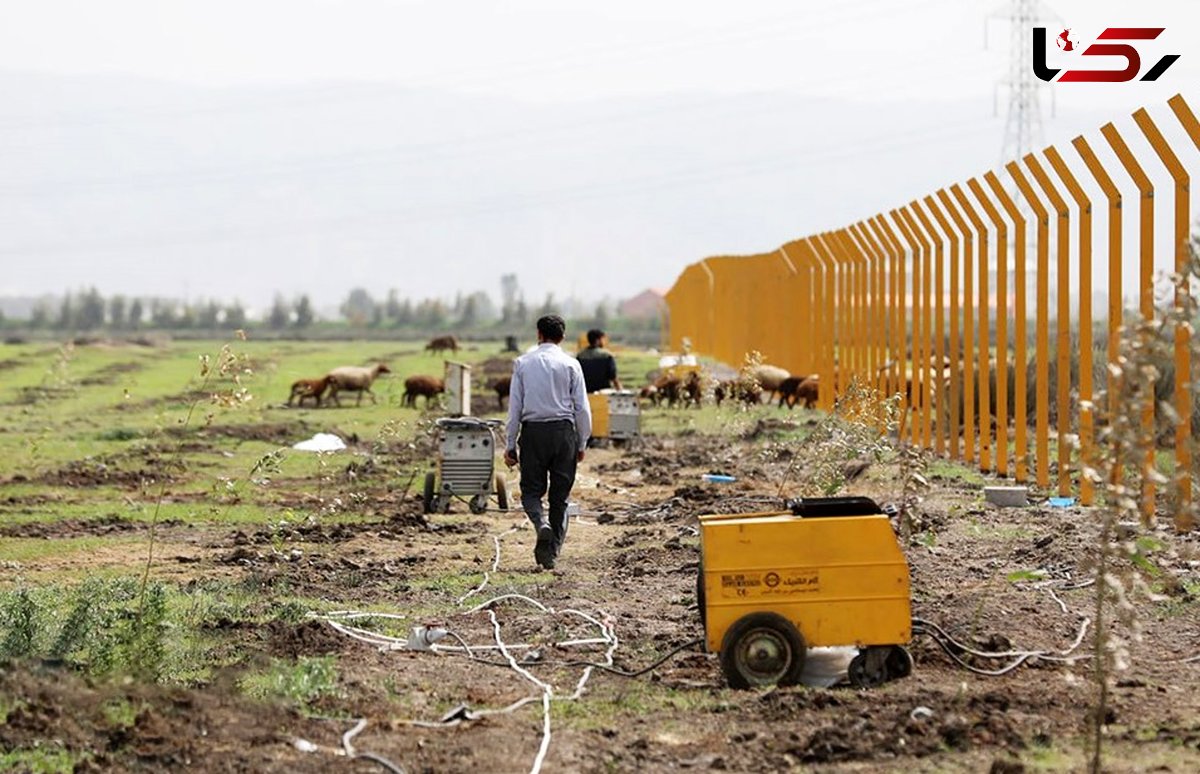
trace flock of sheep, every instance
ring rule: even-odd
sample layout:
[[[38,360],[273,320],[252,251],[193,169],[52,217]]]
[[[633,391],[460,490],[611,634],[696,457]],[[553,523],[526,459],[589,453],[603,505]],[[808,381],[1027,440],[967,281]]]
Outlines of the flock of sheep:
[[[818,375],[798,376],[774,365],[762,364],[743,369],[736,379],[718,381],[714,384],[699,369],[683,374],[664,372],[640,390],[639,396],[655,405],[700,405],[709,388],[718,407],[726,398],[757,405],[765,394],[769,402],[778,398],[778,405],[793,408],[798,402],[811,409],[817,404],[819,384]],[[309,399],[319,408],[325,401],[341,407],[339,392],[356,392],[359,406],[365,393],[377,402],[370,385],[382,374],[392,372],[383,362],[370,367],[356,366],[340,366],[318,378],[295,380],[287,404],[302,406]],[[402,405],[416,408],[416,398],[423,396],[426,404],[445,391],[444,380],[436,376],[419,374],[406,377]],[[439,336],[429,342],[424,349],[436,354],[446,350],[457,352],[459,345],[454,336]],[[510,390],[512,376],[503,376],[490,381],[487,386],[496,393],[501,411]]]
[[[377,363],[373,366],[341,366],[318,378],[299,379],[292,383],[287,405],[303,406],[305,401],[311,399],[318,408],[327,400],[340,407],[339,392],[358,392],[357,405],[361,405],[363,393],[369,395],[374,404],[376,399],[370,388],[379,375],[392,372],[384,363]],[[415,407],[417,397],[425,397],[427,403],[445,390],[444,379],[428,375],[414,375],[406,378],[403,405]],[[459,346],[455,336],[440,336],[431,340],[425,349],[437,354],[446,350],[457,352]]]
[[[721,380],[711,385],[713,398],[718,406],[726,399],[737,400],[750,404],[760,403],[765,394],[769,402],[778,397],[778,406],[787,405],[790,409],[800,402],[807,408],[813,408],[817,402],[819,387],[818,375],[805,376],[793,375],[783,368],[766,364],[744,368],[735,379]],[[685,406],[700,406],[710,381],[700,370],[694,370],[683,375],[666,371],[640,390],[639,395],[655,405],[666,403],[669,407],[681,402]]]

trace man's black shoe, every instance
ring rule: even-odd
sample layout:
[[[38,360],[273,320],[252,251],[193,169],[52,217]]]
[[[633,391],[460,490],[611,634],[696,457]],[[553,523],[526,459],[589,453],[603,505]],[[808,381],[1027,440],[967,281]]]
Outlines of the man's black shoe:
[[[534,551],[534,556],[538,565],[546,569],[553,569],[555,562],[554,540],[553,531],[549,525],[544,524],[538,528],[537,535],[537,540]]]

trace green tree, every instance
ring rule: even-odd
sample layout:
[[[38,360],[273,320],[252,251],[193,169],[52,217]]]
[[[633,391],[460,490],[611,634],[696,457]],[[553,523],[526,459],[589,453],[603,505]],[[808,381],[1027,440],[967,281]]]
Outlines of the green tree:
[[[95,287],[91,287],[80,295],[78,303],[77,318],[77,324],[80,329],[89,331],[103,327],[105,320],[105,302],[103,298]]]
[[[397,289],[389,289],[387,298],[385,304],[385,312],[386,316],[394,325],[398,324],[401,311],[401,305]]]
[[[36,329],[49,327],[50,323],[50,312],[49,308],[45,302],[39,301],[34,306],[31,313],[30,326]]]
[[[224,310],[223,327],[232,330],[242,329],[246,327],[246,311],[239,301],[235,301],[231,304],[226,306]]]
[[[76,323],[76,310],[74,301],[71,294],[67,292],[64,297],[60,305],[59,315],[54,327],[60,330],[74,330]]]
[[[217,329],[219,325],[221,308],[217,302],[213,301],[209,301],[198,309],[197,314],[197,327],[208,330],[213,330]]]
[[[152,324],[157,328],[164,329],[170,329],[176,327],[178,322],[175,303],[171,301],[156,299],[151,300],[150,316]]]
[[[343,317],[353,325],[362,326],[374,320],[376,304],[367,290],[363,288],[354,288],[340,307],[340,311]]]
[[[281,330],[287,327],[291,318],[291,311],[281,295],[276,294],[272,306],[267,318],[268,327],[274,330]]]
[[[144,313],[144,308],[141,299],[134,298],[129,307],[128,322],[128,326],[132,329],[137,329],[141,324]]]
[[[298,328],[307,328],[313,323],[315,317],[309,297],[306,295],[301,295],[299,299],[295,302],[294,309],[295,320],[294,325]]]
[[[116,295],[111,297],[108,303],[108,315],[110,326],[115,329],[124,329],[127,323],[126,317],[127,303],[125,297],[121,295]]]

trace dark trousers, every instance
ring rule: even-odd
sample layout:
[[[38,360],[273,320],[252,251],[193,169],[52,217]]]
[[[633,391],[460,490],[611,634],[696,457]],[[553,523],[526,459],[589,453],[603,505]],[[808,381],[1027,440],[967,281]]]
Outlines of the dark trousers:
[[[567,531],[566,509],[568,499],[576,475],[578,444],[578,436],[573,422],[568,419],[549,422],[527,422],[522,424],[518,441],[520,465],[520,484],[523,507],[535,528],[546,522],[542,507],[542,497],[549,491],[549,523],[554,535],[555,554],[561,547]]]

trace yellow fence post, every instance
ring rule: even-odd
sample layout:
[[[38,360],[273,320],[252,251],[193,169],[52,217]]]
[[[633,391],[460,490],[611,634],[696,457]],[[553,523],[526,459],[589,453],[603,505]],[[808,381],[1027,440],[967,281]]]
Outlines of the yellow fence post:
[[[864,220],[855,224],[854,229],[869,258],[871,288],[868,306],[870,330],[871,359],[872,367],[870,375],[871,384],[878,397],[885,397],[886,392],[883,365],[886,361],[887,300],[884,289],[886,254],[871,232],[868,222]]]
[[[921,310],[920,303],[920,287],[921,261],[920,248],[911,227],[911,217],[903,207],[896,211],[896,221],[902,236],[909,246],[911,257],[911,290],[908,294],[912,315],[908,333],[909,369],[904,375],[906,391],[912,412],[912,422],[910,430],[910,442],[915,445],[922,444],[920,414],[924,395],[920,383],[920,363],[922,359],[922,345],[920,331]]]
[[[1140,315],[1146,323],[1154,319],[1153,290],[1153,185],[1113,124],[1108,122],[1100,131],[1139,190],[1139,281]],[[1152,477],[1155,462],[1154,433],[1154,401],[1149,399],[1142,415],[1142,435],[1151,441],[1145,455],[1142,473],[1142,521],[1148,526],[1154,518],[1156,487]],[[1148,379],[1144,387],[1152,396],[1154,390],[1154,379]]]
[[[876,337],[876,384],[880,397],[886,397],[888,350],[889,302],[887,291],[887,271],[889,264],[887,250],[874,232],[869,221],[863,221],[860,225],[863,233],[871,243],[876,255],[874,288]]]
[[[867,354],[867,383],[878,395],[879,387],[878,365],[881,361],[879,345],[881,328],[879,324],[879,313],[882,307],[878,296],[879,290],[878,274],[882,260],[867,232],[865,222],[860,221],[850,226],[850,231],[864,259],[865,274],[864,279],[864,304]]]
[[[1175,369],[1174,388],[1175,408],[1178,418],[1175,430],[1176,464],[1176,497],[1181,507],[1176,510],[1175,525],[1177,531],[1186,532],[1192,529],[1194,520],[1187,506],[1191,501],[1191,453],[1189,445],[1191,433],[1192,406],[1187,384],[1190,380],[1189,327],[1185,324],[1176,326],[1174,330]],[[1186,170],[1145,110],[1141,109],[1133,114],[1134,119],[1174,181],[1174,213],[1173,234],[1176,273],[1183,273],[1188,261],[1189,197],[1190,178]],[[1183,307],[1188,290],[1183,283],[1177,283],[1175,302],[1178,309]],[[1178,94],[1172,108],[1178,104],[1187,107]]]
[[[1016,183],[1020,192],[1033,210],[1037,225],[1037,253],[1036,274],[1037,288],[1035,297],[1036,317],[1036,380],[1035,384],[1036,422],[1035,459],[1037,485],[1044,488],[1049,486],[1048,399],[1048,250],[1048,213],[1016,162],[1009,162],[1005,167]]]
[[[996,230],[996,268],[995,319],[996,331],[995,364],[996,441],[995,458],[997,475],[1008,477],[1008,380],[1007,363],[1009,350],[1007,323],[1008,310],[1007,291],[1008,282],[1007,261],[1007,225],[977,179],[973,178],[967,184]],[[986,378],[990,380],[990,372]]]
[[[1057,241],[1057,298],[1056,331],[1057,352],[1056,367],[1056,395],[1058,474],[1058,492],[1061,497],[1070,494],[1070,449],[1069,445],[1070,423],[1069,407],[1070,379],[1070,312],[1069,213],[1066,203],[1035,156],[1027,154],[1024,160],[1048,198],[1057,215],[1056,237]]]
[[[1083,469],[1080,479],[1080,501],[1087,507],[1094,503],[1094,485],[1089,472],[1094,466],[1092,448],[1094,433],[1092,331],[1092,274],[1091,270],[1092,250],[1092,213],[1090,200],[1056,149],[1051,145],[1044,152],[1051,165],[1066,186],[1080,211],[1078,235],[1079,273],[1078,281],[1079,305],[1078,320],[1079,344],[1079,454]]]
[[[927,449],[931,448],[931,406],[932,400],[930,320],[932,315],[930,309],[931,303],[931,246],[923,231],[918,225],[915,216],[915,201],[900,209],[920,247],[921,259],[919,290],[914,273],[914,294],[918,294],[919,302],[918,306],[919,334],[914,320],[914,338],[920,337],[920,360],[915,375],[919,374],[918,382],[920,393],[921,419],[921,444]]]
[[[1025,268],[1026,254],[1026,226],[1024,217],[995,174],[989,171],[984,178],[995,197],[1013,222],[1014,266],[1014,369],[1014,452],[1016,481],[1024,483],[1027,479],[1028,443],[1027,439],[1026,366],[1027,349],[1026,272]],[[1006,251],[998,251],[999,266],[1005,267]],[[1007,424],[998,422],[998,428]],[[1001,394],[1008,393],[1005,387]]]
[[[804,242],[820,263],[822,275],[823,292],[824,334],[822,351],[822,369],[819,382],[819,405],[823,410],[832,411],[836,400],[836,390],[837,304],[837,275],[835,263],[827,252],[820,235],[815,235]]]
[[[962,373],[963,386],[962,417],[964,432],[964,461],[971,462],[976,461],[975,434],[975,397],[976,393],[974,365],[973,264],[974,234],[960,213],[959,208],[951,203],[949,196],[944,196],[943,203],[963,238],[962,261],[962,350],[955,365]],[[956,201],[963,201],[965,197],[959,185],[954,183],[950,190]]]
[[[959,248],[959,234],[950,224],[945,215],[932,196],[927,196],[924,200],[927,209],[931,212],[950,243],[949,268],[949,356],[950,362],[949,385],[948,427],[949,453],[950,457],[956,459],[960,456],[961,413],[961,372],[960,363],[958,276]],[[943,199],[943,205],[949,204],[944,190],[939,190],[938,197]]]
[[[1122,198],[1119,191],[1083,136],[1078,136],[1071,142],[1105,195],[1107,201],[1108,247],[1108,264],[1107,363],[1116,364],[1120,356],[1120,331],[1123,316],[1122,301],[1122,223],[1121,216]],[[1121,409],[1119,404],[1117,382],[1113,371],[1108,369],[1106,382],[1108,393],[1108,415],[1110,424]],[[1118,467],[1113,467],[1112,483],[1120,482],[1120,472]]]
[[[845,380],[846,385],[861,381],[863,365],[862,328],[861,324],[862,310],[859,289],[861,271],[858,257],[844,228],[831,233],[834,248],[839,254],[842,266],[845,270],[844,290],[846,302],[848,337],[848,343],[844,360],[849,369],[849,373]]]
[[[901,313],[900,276],[903,260],[903,249],[883,214],[878,214],[871,223],[889,256],[889,266],[887,291],[889,303],[888,308],[889,356],[888,383],[887,392],[890,396],[900,394],[902,409],[905,404],[901,379],[901,372],[904,353]]]
[[[943,239],[918,203],[914,201],[910,206],[933,243],[934,251],[932,288],[932,298],[934,310],[932,325],[933,347],[933,363],[930,369],[930,391],[935,397],[932,401],[934,446],[937,454],[942,457],[946,454],[944,413],[946,400],[944,383],[945,361],[944,267]],[[927,263],[924,285],[926,302],[929,303],[931,279]],[[929,330],[930,317],[927,311],[925,322]]]
[[[959,204],[978,235],[977,251],[978,257],[977,279],[978,301],[976,308],[978,315],[978,323],[976,328],[978,365],[976,380],[978,395],[978,424],[979,460],[980,469],[986,472],[991,469],[991,445],[989,371],[990,334],[989,321],[988,266],[987,227],[958,185],[952,188],[959,200]]]

